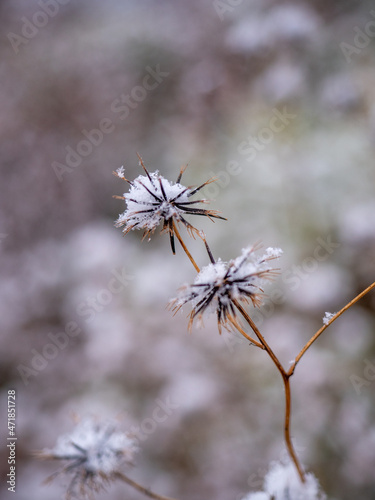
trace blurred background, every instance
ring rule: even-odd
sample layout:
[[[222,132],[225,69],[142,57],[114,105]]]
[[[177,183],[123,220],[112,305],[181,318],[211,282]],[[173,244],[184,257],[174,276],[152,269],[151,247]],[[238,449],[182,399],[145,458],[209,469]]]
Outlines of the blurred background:
[[[218,334],[214,319],[207,318],[204,328],[187,333],[188,308],[174,316],[165,307],[181,284],[195,280],[195,271],[179,247],[173,257],[166,234],[141,242],[141,232],[133,231],[124,238],[113,222],[125,208],[123,201],[111,198],[127,191],[127,184],[111,174],[123,164],[129,180],[142,173],[135,153],[140,152],[147,167],[175,180],[181,165],[189,164],[181,182],[195,186],[216,175],[218,181],[203,190],[211,208],[221,211],[228,221],[189,220],[205,232],[215,257],[228,260],[240,254],[242,248],[257,241],[283,249],[280,277],[268,287],[268,302],[252,316],[286,367],[318,327],[326,311],[335,312],[375,279],[375,172],[373,159],[375,131],[375,13],[373,1],[179,0],[49,0],[4,0],[0,2],[1,152],[0,238],[1,294],[0,298],[2,443],[5,439],[6,390],[17,390],[17,500],[63,498],[65,478],[44,487],[41,482],[59,466],[31,459],[32,450],[53,447],[58,436],[74,427],[72,415],[118,418],[124,430],[133,430],[142,448],[130,476],[157,492],[183,500],[239,500],[248,492],[259,489],[270,462],[285,457],[282,433],[284,404],[280,377],[268,357],[231,333]],[[292,432],[301,460],[318,478],[330,499],[375,498],[375,296],[372,292],[331,326],[304,357],[292,380],[293,402]],[[143,497],[125,485],[115,484],[97,498],[136,500]],[[209,261],[201,242],[188,240],[188,246],[201,267]],[[1,472],[8,473],[7,451],[2,447]],[[155,422],[155,408],[164,408],[165,419]],[[3,484],[4,498],[12,497]]]

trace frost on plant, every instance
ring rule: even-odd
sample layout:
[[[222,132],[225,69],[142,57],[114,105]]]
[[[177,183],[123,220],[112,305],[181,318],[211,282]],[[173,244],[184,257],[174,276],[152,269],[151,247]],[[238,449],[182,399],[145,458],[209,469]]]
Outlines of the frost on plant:
[[[328,325],[331,320],[335,315],[336,313],[325,312],[325,314],[323,318],[323,323],[324,325]]]
[[[194,200],[189,199],[213,180],[209,180],[196,188],[183,186],[180,182],[184,169],[181,170],[176,182],[171,182],[160,175],[158,171],[149,173],[145,167],[140,157],[140,163],[144,170],[146,175],[141,175],[131,182],[125,178],[123,166],[115,172],[117,176],[130,184],[130,190],[121,197],[126,202],[127,208],[119,217],[115,223],[116,227],[123,227],[123,233],[125,234],[134,229],[144,229],[144,237],[149,237],[161,222],[163,226],[163,230],[169,233],[173,253],[175,253],[174,236],[176,232],[175,222],[182,222],[191,235],[199,234],[198,230],[185,219],[185,215],[198,215],[223,219],[217,211],[194,207],[197,203],[207,203],[206,199]]]
[[[180,309],[185,303],[192,302],[192,309],[189,327],[196,317],[201,318],[204,312],[209,309],[216,312],[219,329],[229,321],[233,323],[236,312],[236,301],[246,303],[250,302],[255,306],[261,306],[264,294],[262,287],[265,281],[276,275],[277,271],[270,266],[269,261],[278,258],[282,253],[281,249],[268,248],[262,256],[256,255],[257,245],[242,250],[242,254],[231,262],[214,261],[210,254],[212,262],[202,269],[192,285],[187,285],[182,288],[177,298],[172,300],[172,304],[176,310]]]
[[[305,482],[302,482],[293,464],[284,464],[276,462],[272,464],[264,480],[263,491],[249,494],[242,500],[326,500],[326,495],[320,489],[319,483],[315,476],[311,473],[305,474]]]
[[[66,497],[68,499],[78,495],[89,497],[92,491],[96,492],[104,488],[111,481],[121,476],[121,469],[132,466],[134,454],[137,450],[134,440],[127,434],[119,431],[113,422],[104,422],[100,423],[90,418],[79,423],[71,433],[60,436],[54,448],[43,450],[37,454],[41,459],[54,459],[63,461],[66,465],[47,479],[48,482],[58,475],[65,474],[71,477]]]

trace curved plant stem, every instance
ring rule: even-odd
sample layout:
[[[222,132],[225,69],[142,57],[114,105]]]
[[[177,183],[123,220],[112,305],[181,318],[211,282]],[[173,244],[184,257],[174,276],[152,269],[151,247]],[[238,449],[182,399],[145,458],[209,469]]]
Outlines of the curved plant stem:
[[[291,403],[290,378],[292,374],[287,373],[274,353],[253,321],[246,311],[238,301],[234,301],[235,305],[254,332],[279,371],[283,380],[285,392],[285,408],[284,431],[284,437],[288,452],[297,470],[299,476],[302,482],[305,483],[305,475],[296,453],[292,442],[290,433],[291,411]]]
[[[131,486],[135,489],[142,493],[150,498],[157,500],[176,500],[169,497],[166,497],[155,493],[139,484],[127,476],[123,474],[118,472],[117,474],[116,472],[116,477],[117,477]]]
[[[235,305],[254,332],[265,349],[278,369],[282,376],[287,373],[285,371],[277,357],[272,350],[247,312],[237,300],[233,300],[234,305]]]
[[[228,318],[230,322],[238,331],[242,335],[249,341],[256,346],[266,351],[279,371],[283,380],[285,392],[285,409],[284,432],[284,437],[287,449],[291,459],[296,467],[299,476],[302,482],[305,483],[305,474],[293,446],[290,433],[291,409],[291,403],[290,378],[293,373],[287,373],[277,357],[247,312],[237,300],[233,300],[233,303],[249,325],[259,340],[259,342],[248,335],[233,317]],[[183,249],[197,272],[201,272],[199,268],[182,239],[174,220],[172,228]],[[211,253],[206,242],[205,243],[212,262],[213,259]],[[163,498],[154,496],[151,498]]]
[[[305,474],[300,463],[293,446],[290,434],[291,407],[291,399],[290,380],[290,376],[284,373],[283,378],[285,393],[285,410],[284,433],[284,437],[289,454],[292,460],[295,465],[298,472],[300,478],[302,482],[305,482]]]
[[[231,316],[228,316],[228,320],[237,331],[247,340],[252,344],[262,349],[262,350],[266,350],[265,349],[264,345],[251,337],[243,330],[241,326],[236,319]]]
[[[301,358],[310,347],[325,330],[327,327],[348,309],[358,301],[365,295],[375,287],[375,282],[368,287],[359,294],[347,304],[338,312],[335,314],[327,324],[322,326],[311,338],[302,349],[296,357],[294,362],[288,372],[289,377],[293,374],[296,367]]]
[[[178,230],[177,226],[173,219],[173,230],[184,251],[193,265],[195,269],[199,274],[200,270],[198,266],[190,253],[187,248]]]

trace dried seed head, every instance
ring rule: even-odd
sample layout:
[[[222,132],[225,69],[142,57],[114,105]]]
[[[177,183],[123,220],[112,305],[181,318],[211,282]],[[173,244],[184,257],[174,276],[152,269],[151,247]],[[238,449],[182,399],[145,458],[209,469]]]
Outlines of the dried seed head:
[[[129,192],[124,194],[123,198],[126,202],[127,208],[119,217],[115,223],[116,227],[123,227],[123,233],[125,234],[134,229],[144,229],[144,237],[150,237],[160,223],[164,224],[162,229],[170,234],[172,250],[174,254],[174,235],[175,231],[174,222],[184,224],[191,236],[200,235],[199,231],[185,219],[185,215],[199,215],[214,218],[225,219],[218,215],[217,211],[199,208],[192,206],[199,203],[208,203],[205,199],[191,201],[189,198],[213,180],[210,180],[195,188],[183,186],[180,182],[184,169],[181,170],[176,183],[171,182],[160,175],[158,171],[149,174],[139,156],[142,167],[147,175],[139,175],[135,180],[130,181],[125,178],[123,166],[115,172],[115,175],[131,184]]]
[[[175,311],[179,309],[186,303],[191,302],[193,307],[190,317],[189,328],[195,318],[200,319],[205,311],[210,309],[216,312],[220,332],[222,326],[228,326],[228,321],[231,325],[236,315],[235,301],[246,303],[250,302],[257,307],[261,305],[264,295],[262,284],[276,275],[278,271],[270,267],[269,261],[279,257],[282,253],[281,249],[268,248],[262,256],[258,256],[254,253],[260,247],[256,246],[243,249],[241,256],[229,262],[224,262],[220,260],[211,263],[200,271],[193,284],[182,287],[178,296],[170,302]]]
[[[58,475],[65,474],[72,478],[68,487],[66,498],[69,499],[75,496],[91,497],[92,493],[103,489],[110,481],[115,479],[123,466],[132,466],[134,454],[137,450],[135,442],[128,434],[118,431],[114,423],[110,422],[104,422],[100,423],[90,418],[79,423],[71,433],[60,436],[54,448],[43,450],[37,453],[38,457],[44,459],[54,459],[66,462],[65,466],[47,479],[47,483]]]

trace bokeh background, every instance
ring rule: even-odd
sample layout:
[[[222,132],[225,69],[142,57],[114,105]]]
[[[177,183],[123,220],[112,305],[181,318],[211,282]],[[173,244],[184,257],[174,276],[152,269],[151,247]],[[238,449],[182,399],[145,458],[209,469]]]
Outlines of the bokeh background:
[[[375,279],[375,176],[374,161],[375,115],[375,14],[373,1],[188,0],[76,0],[66,1],[2,0],[0,6],[1,197],[0,202],[1,295],[0,299],[2,440],[1,472],[8,473],[5,419],[7,389],[17,390],[17,495],[2,488],[2,497],[22,500],[63,498],[65,479],[43,486],[42,482],[59,464],[39,462],[30,457],[33,450],[52,447],[59,435],[73,428],[73,415],[118,418],[123,429],[144,428],[135,467],[128,475],[158,492],[184,500],[240,500],[247,492],[259,489],[270,461],[286,457],[282,437],[283,400],[281,379],[267,357],[229,332],[218,335],[215,321],[208,318],[204,328],[187,333],[187,309],[174,317],[165,306],[181,284],[194,280],[194,270],[180,249],[172,256],[167,236],[156,234],[150,242],[142,241],[136,230],[124,238],[113,222],[124,209],[123,201],[111,198],[126,191],[126,184],[111,174],[123,164],[130,180],[140,173],[136,152],[140,152],[147,166],[174,180],[181,165],[188,163],[183,182],[194,186],[214,175],[219,179],[203,192],[229,221],[192,221],[205,231],[214,255],[227,260],[240,254],[241,248],[257,241],[284,249],[281,275],[267,290],[270,296],[264,308],[253,313],[257,324],[286,366],[321,324],[325,311],[336,311]],[[301,361],[293,379],[293,434],[299,455],[307,468],[315,473],[330,499],[375,498],[375,296],[372,292],[331,326]],[[136,500],[143,497],[125,485],[115,484],[97,498]],[[45,347],[74,320],[80,330],[61,350]],[[163,422],[152,423],[152,414],[161,401],[175,405]],[[201,267],[208,260],[200,241],[187,242]],[[150,70],[159,74],[152,89],[144,89],[144,81]],[[91,136],[92,146],[84,135],[102,126],[107,132]],[[35,353],[51,355],[35,369]]]

